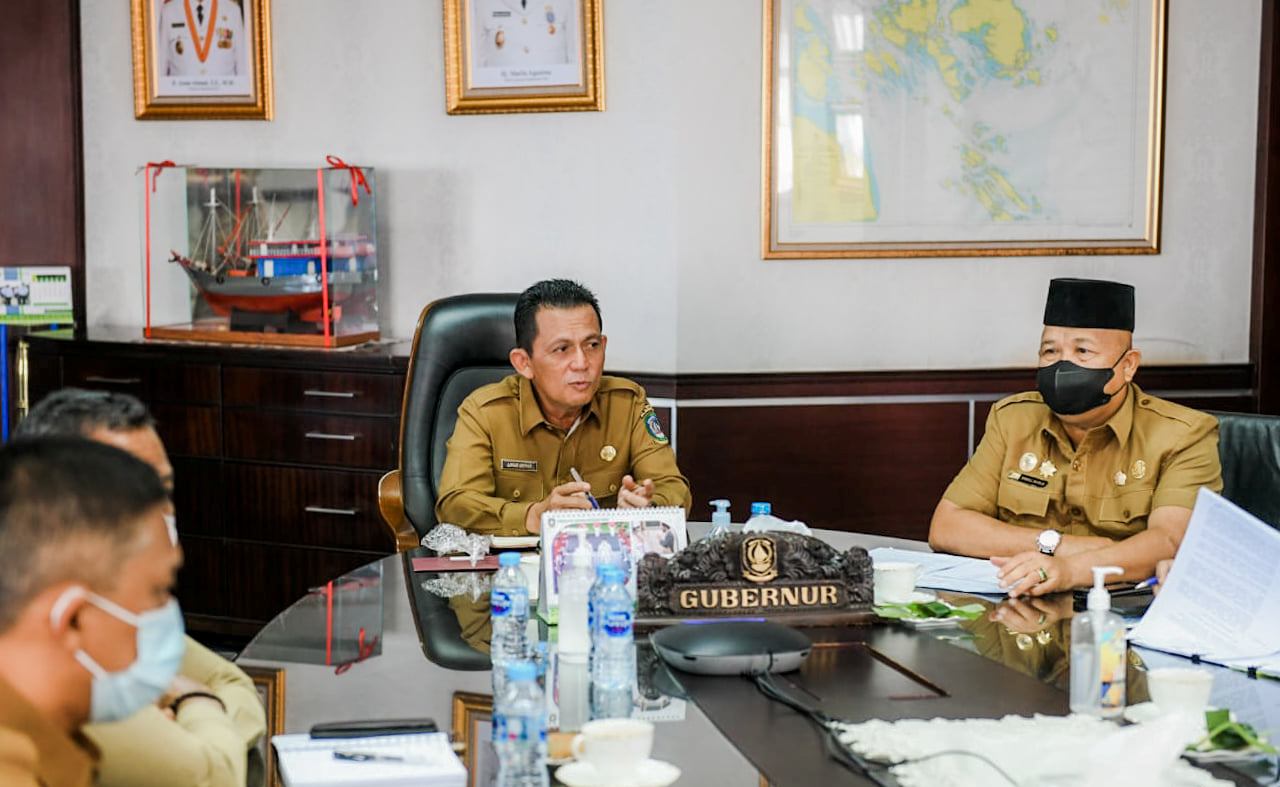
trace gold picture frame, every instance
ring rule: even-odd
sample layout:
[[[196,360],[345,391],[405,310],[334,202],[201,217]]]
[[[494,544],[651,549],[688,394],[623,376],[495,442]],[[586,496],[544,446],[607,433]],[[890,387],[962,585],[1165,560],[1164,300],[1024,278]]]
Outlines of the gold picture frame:
[[[474,114],[605,110],[602,29],[602,0],[444,0],[446,108],[449,114]]]
[[[935,20],[897,16],[901,11],[855,0],[822,16],[808,0],[763,0],[761,256],[767,260],[801,259],[1150,254],[1160,253],[1168,0],[1141,0],[1114,7],[1115,13],[1066,15],[1056,20],[1040,8],[1017,10],[1022,30],[1002,30],[972,7],[937,5]],[[1084,143],[1105,131],[1105,154]],[[1086,56],[1081,39],[1102,64],[1079,67]],[[1051,127],[1049,106],[1055,106],[1066,119]],[[1011,40],[1023,42],[1020,51],[999,50]],[[1088,119],[1087,134],[1068,127]],[[1029,113],[1041,124],[1017,122]],[[1014,118],[1002,127],[993,117]]]
[[[135,118],[142,119],[244,119],[271,120],[273,112],[271,49],[271,0],[131,0]]]
[[[264,783],[265,787],[282,787],[277,767],[274,748],[271,744],[272,736],[283,734],[285,727],[285,701],[286,673],[285,669],[241,665],[241,669],[250,677],[264,706],[266,722],[266,731],[256,746],[257,756],[263,764],[265,776]]]
[[[466,692],[455,692],[452,696],[451,723],[451,739],[455,751],[462,760],[468,775],[467,787],[478,787],[492,783],[492,779],[496,774],[496,757],[491,746],[493,699],[491,695]]]

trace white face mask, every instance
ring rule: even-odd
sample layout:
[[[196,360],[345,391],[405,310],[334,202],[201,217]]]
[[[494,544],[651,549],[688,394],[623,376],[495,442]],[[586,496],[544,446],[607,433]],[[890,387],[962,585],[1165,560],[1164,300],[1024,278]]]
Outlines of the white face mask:
[[[51,623],[58,626],[68,606],[75,598],[82,597],[108,614],[136,628],[137,657],[131,665],[119,672],[109,672],[81,648],[75,652],[76,661],[93,676],[90,722],[108,722],[127,718],[157,699],[167,690],[178,670],[185,652],[184,625],[179,605],[173,598],[163,606],[141,613],[134,613],[109,600],[79,586],[68,588],[55,603],[51,611]]]

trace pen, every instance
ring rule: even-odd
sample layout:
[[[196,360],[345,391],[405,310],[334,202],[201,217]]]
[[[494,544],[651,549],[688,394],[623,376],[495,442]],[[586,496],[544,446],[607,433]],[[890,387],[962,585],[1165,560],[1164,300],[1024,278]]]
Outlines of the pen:
[[[599,509],[599,504],[595,497],[589,491],[585,494],[593,509]],[[571,467],[570,472],[575,481],[582,483],[586,483],[576,468]]]
[[[1134,585],[1134,590],[1140,590],[1153,587],[1159,584],[1159,578],[1153,576]]]
[[[335,750],[332,755],[335,759],[354,762],[405,762],[405,758],[400,756],[379,754],[367,752]]]

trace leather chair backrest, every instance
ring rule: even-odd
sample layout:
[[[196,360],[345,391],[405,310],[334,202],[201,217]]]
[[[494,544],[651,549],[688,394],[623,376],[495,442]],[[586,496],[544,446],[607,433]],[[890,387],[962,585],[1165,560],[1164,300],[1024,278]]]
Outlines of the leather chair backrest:
[[[517,293],[469,294],[445,298],[428,305],[421,315],[411,354],[401,418],[401,489],[405,516],[419,534],[424,534],[436,524],[434,510],[447,443],[456,422],[458,405],[475,389],[512,373],[507,355],[515,345],[513,317]]]
[[[1237,413],[1213,412],[1219,421],[1219,450],[1223,473],[1225,497],[1274,527],[1280,529],[1280,417]]]

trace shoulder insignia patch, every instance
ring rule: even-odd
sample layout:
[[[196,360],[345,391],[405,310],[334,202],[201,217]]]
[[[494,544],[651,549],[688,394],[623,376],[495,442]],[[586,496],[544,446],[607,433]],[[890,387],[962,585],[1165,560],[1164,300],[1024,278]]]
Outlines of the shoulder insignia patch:
[[[644,421],[646,430],[655,441],[666,444],[669,440],[663,431],[657,414],[650,408],[648,412],[644,417]]]

